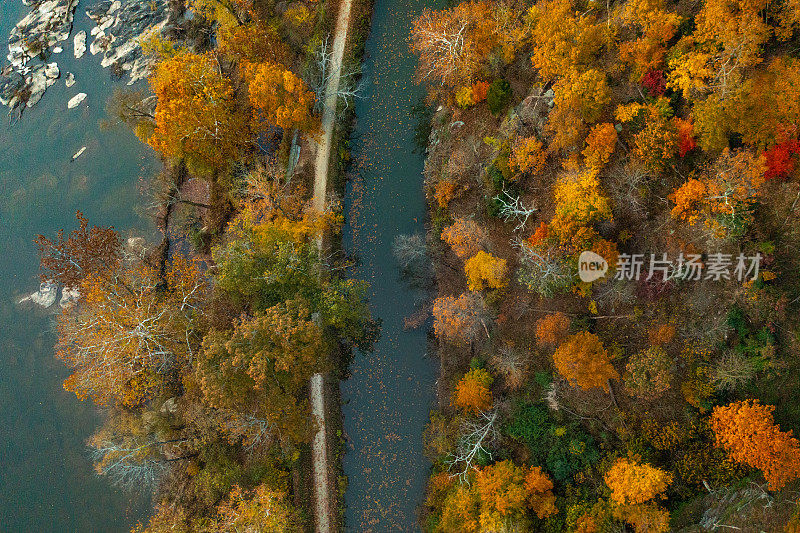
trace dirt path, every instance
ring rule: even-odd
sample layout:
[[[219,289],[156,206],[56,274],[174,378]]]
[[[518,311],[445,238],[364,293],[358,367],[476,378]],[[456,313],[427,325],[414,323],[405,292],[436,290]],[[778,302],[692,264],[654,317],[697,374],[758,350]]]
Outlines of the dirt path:
[[[335,126],[337,99],[339,89],[341,69],[348,32],[352,0],[342,0],[338,16],[334,39],[331,69],[332,73],[325,91],[325,102],[321,124],[322,132],[317,147],[315,170],[313,205],[316,210],[322,211],[325,206],[332,140]],[[327,428],[325,414],[325,395],[324,378],[322,374],[314,374],[310,381],[310,393],[313,415],[319,423],[319,428],[312,441],[312,463],[314,483],[314,503],[315,529],[316,533],[331,533],[331,523],[336,523],[333,514],[337,511],[330,501],[335,488],[330,486]],[[322,247],[322,239],[318,239],[318,245]]]
[[[313,201],[315,209],[322,210],[326,199],[328,175],[331,147],[331,142],[335,125],[337,101],[336,95],[339,90],[341,69],[349,25],[352,0],[342,0],[337,21],[333,45],[333,54],[331,66],[332,73],[325,91],[325,102],[321,125],[322,132],[320,140],[317,144],[317,154],[315,166],[315,177]]]

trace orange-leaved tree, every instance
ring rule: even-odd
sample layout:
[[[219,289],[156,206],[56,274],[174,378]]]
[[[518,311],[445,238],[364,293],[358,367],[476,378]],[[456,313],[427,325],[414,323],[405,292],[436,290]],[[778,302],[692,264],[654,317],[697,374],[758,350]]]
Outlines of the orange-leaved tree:
[[[611,500],[618,505],[633,505],[647,502],[661,495],[672,481],[672,474],[647,464],[641,463],[634,459],[619,458],[612,466],[605,475],[604,480],[611,490]]]
[[[450,87],[471,83],[488,61],[492,52],[501,42],[501,36],[498,30],[498,22],[493,14],[492,6],[488,2],[468,0],[460,3],[449,9],[437,11],[426,9],[413,23],[411,34],[411,49],[419,55],[419,72],[422,79],[430,78]]]
[[[534,136],[517,138],[512,145],[509,160],[510,167],[520,173],[537,174],[543,170],[546,160],[547,154],[541,141]]]
[[[464,293],[457,297],[440,297],[435,300],[433,305],[434,331],[438,337],[458,344],[465,344],[475,341],[482,332],[486,331],[488,337],[488,328],[487,323],[489,319],[487,308],[480,294],[472,293]]]
[[[498,258],[482,250],[466,261],[464,267],[467,278],[468,287],[472,291],[479,291],[485,288],[496,289],[504,287],[507,282],[508,267],[505,259]]]
[[[234,86],[230,80],[221,74],[212,55],[181,51],[162,60],[156,67],[149,80],[157,101],[154,131],[147,143],[167,158],[186,158],[191,163],[210,169],[224,169],[251,140],[247,116],[236,103]]]
[[[454,222],[442,230],[442,238],[446,243],[450,245],[456,255],[462,259],[466,259],[475,255],[480,251],[487,238],[486,231],[474,220],[462,218],[457,218]]]
[[[571,336],[558,347],[553,355],[556,368],[567,380],[576,383],[582,390],[589,390],[598,386],[608,391],[608,381],[619,377],[610,360],[609,355],[598,336],[589,332],[580,332]]]
[[[774,422],[773,413],[775,406],[763,405],[757,400],[745,400],[731,403],[725,406],[714,407],[711,418],[711,426],[715,434],[717,445],[725,449],[734,460],[758,469],[762,471],[772,490],[779,490],[788,483],[800,477],[800,445],[791,430],[785,432]]]
[[[456,388],[453,402],[456,406],[471,412],[477,413],[491,409],[493,402],[493,396],[490,388],[494,380],[486,369],[478,368],[467,372],[457,385]]]
[[[301,79],[288,69],[278,64],[267,62],[248,64],[245,68],[245,77],[248,84],[250,101],[258,121],[278,126],[284,130],[297,129],[306,132],[314,132],[318,126],[318,120],[313,114],[313,108],[316,98],[314,94]]]
[[[525,488],[527,493],[528,505],[537,515],[541,520],[558,512],[555,504],[556,498],[552,491],[554,487],[553,482],[541,468],[537,466],[532,466],[526,475],[525,480]]]
[[[615,148],[618,135],[614,125],[609,123],[602,123],[594,126],[589,133],[586,140],[586,147],[581,154],[584,156],[586,166],[593,170],[599,171],[608,161]]]
[[[570,320],[562,311],[557,313],[549,314],[537,321],[536,326],[536,337],[539,344],[555,346],[562,342],[566,337],[569,331],[570,324]]]

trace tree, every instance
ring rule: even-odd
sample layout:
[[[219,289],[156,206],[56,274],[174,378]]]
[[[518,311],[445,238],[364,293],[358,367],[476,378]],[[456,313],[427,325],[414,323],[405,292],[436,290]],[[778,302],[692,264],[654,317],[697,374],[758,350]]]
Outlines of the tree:
[[[547,129],[555,135],[550,144],[550,150],[562,149],[567,150],[580,144],[585,133],[587,126],[599,120],[605,108],[611,101],[611,92],[604,73],[597,69],[591,69],[584,72],[559,79],[554,86],[555,96],[555,108],[548,117]]]
[[[506,259],[497,258],[482,250],[466,261],[464,267],[467,278],[468,287],[472,291],[479,291],[485,288],[496,289],[504,287],[508,281],[506,280],[508,269]]]
[[[527,493],[525,488],[526,474],[525,469],[516,465],[510,460],[505,460],[480,469],[476,472],[475,483],[476,489],[480,498],[480,511],[479,520],[482,531],[499,531],[503,525],[514,519],[522,519],[526,507]]]
[[[528,505],[536,514],[541,520],[557,513],[558,511],[555,505],[556,498],[552,491],[554,487],[552,480],[544,472],[539,466],[532,466],[526,475],[525,480],[525,489],[527,493]]]
[[[209,20],[215,22],[224,30],[243,25],[256,14],[253,11],[253,0],[190,0],[190,6],[192,10]]]
[[[632,356],[626,365],[625,386],[629,393],[640,398],[657,398],[669,389],[673,364],[672,360],[660,346],[654,346]]]
[[[786,432],[780,430],[779,426],[774,423],[773,414],[775,407],[762,405],[758,400],[745,400],[731,403],[725,406],[715,406],[711,416],[711,427],[715,434],[717,446],[725,449],[733,460],[761,470],[769,484],[770,489],[779,490],[788,483],[800,477],[800,445],[791,430]]]
[[[633,459],[619,458],[604,476],[605,482],[611,490],[611,500],[617,505],[633,505],[645,503],[661,495],[672,481],[672,474],[647,464],[642,464]]]
[[[186,158],[203,168],[221,169],[231,162],[251,139],[246,118],[236,103],[233,83],[219,72],[216,62],[211,55],[181,51],[159,62],[149,80],[152,89],[158,100],[155,112],[155,130],[147,143],[167,158]]]
[[[41,277],[42,281],[54,280],[67,287],[75,287],[87,276],[107,277],[117,268],[122,255],[120,238],[114,229],[94,226],[90,229],[86,218],[78,210],[76,217],[80,225],[78,229],[74,230],[65,238],[64,229],[60,229],[54,241],[42,235],[38,235],[35,241],[39,249]]]
[[[478,494],[467,485],[463,484],[456,484],[454,488],[449,492],[442,505],[442,514],[441,523],[439,529],[441,533],[456,531],[467,533],[480,533],[481,529],[479,525],[479,501]]]
[[[512,148],[509,163],[510,167],[520,173],[525,174],[529,173],[535,175],[540,173],[543,169],[546,162],[546,154],[543,143],[534,136],[515,139]]]
[[[442,238],[446,243],[450,245],[456,255],[462,259],[466,259],[475,255],[480,251],[487,238],[486,231],[474,220],[462,218],[457,218],[454,222],[442,230]]]
[[[276,29],[263,21],[256,21],[249,24],[238,25],[228,28],[222,28],[217,35],[218,40],[217,49],[220,54],[243,65],[266,61],[271,64],[284,65],[289,65],[292,57],[290,49],[280,38]]]
[[[763,156],[758,156],[747,150],[732,152],[726,148],[701,179],[691,178],[668,197],[675,205],[671,212],[673,218],[687,221],[692,225],[702,218],[708,227],[719,236],[737,236],[743,234],[752,219],[752,208],[764,179],[766,167]]]
[[[475,341],[482,332],[486,331],[488,337],[488,329],[486,323],[488,319],[488,312],[481,296],[475,293],[464,293],[458,297],[440,297],[435,300],[433,305],[434,331],[437,337],[448,340],[457,344],[465,344]]]
[[[308,438],[308,406],[300,398],[310,376],[328,367],[328,350],[320,328],[312,318],[308,303],[300,298],[279,303],[252,317],[243,316],[229,332],[211,331],[206,336],[195,364],[195,375],[208,404],[218,409],[230,409],[238,413],[265,419],[275,426],[282,438],[291,442],[301,442]]]
[[[313,114],[316,98],[303,81],[289,70],[277,64],[269,62],[256,63],[245,66],[245,75],[248,85],[250,102],[258,120],[275,125],[285,130],[298,129],[305,132],[314,132],[318,125],[317,120]]]
[[[587,137],[586,142],[586,147],[581,154],[584,156],[586,166],[591,170],[600,171],[605,165],[614,151],[618,135],[612,123],[602,123],[594,126]]]
[[[234,486],[227,498],[217,507],[217,516],[213,524],[213,530],[222,533],[237,533],[241,532],[256,533],[270,533],[274,532],[289,533],[298,533],[304,530],[299,512],[292,505],[288,495],[285,491],[271,488],[265,484],[261,484],[251,491],[244,490],[238,485]]]
[[[602,220],[612,220],[611,201],[601,192],[599,180],[595,172],[590,171],[565,173],[557,181],[554,188],[556,207],[555,214],[549,225],[548,236],[556,241],[558,245],[566,249],[571,253],[578,253],[590,247],[591,243],[598,238],[597,234],[592,225]]]
[[[177,256],[168,266],[163,279],[156,269],[143,264],[119,269],[107,278],[91,275],[81,281],[80,290],[83,297],[81,305],[63,311],[58,320],[58,341],[55,355],[74,371],[64,383],[65,389],[74,393],[81,399],[92,397],[97,404],[116,403],[131,407],[140,405],[162,388],[168,376],[189,363],[197,341],[196,322],[206,285],[196,265],[181,256]]]
[[[570,325],[570,320],[563,312],[558,312],[544,316],[536,322],[536,337],[539,344],[554,346],[558,345],[565,339],[568,334]]]
[[[576,384],[585,391],[595,387],[600,387],[608,391],[608,380],[618,378],[618,374],[611,364],[608,353],[599,338],[595,334],[588,332],[580,332],[569,337],[558,348],[553,355],[556,368],[566,379]]]
[[[453,404],[465,410],[477,413],[491,409],[493,402],[493,396],[490,388],[494,380],[490,374],[484,369],[479,368],[469,370],[459,382],[456,387]]]
[[[449,9],[438,11],[427,9],[413,22],[411,33],[411,49],[419,55],[419,71],[423,80],[431,78],[451,87],[472,83],[490,57],[493,49],[501,43],[497,20],[494,18],[491,6],[487,2],[467,0]]]

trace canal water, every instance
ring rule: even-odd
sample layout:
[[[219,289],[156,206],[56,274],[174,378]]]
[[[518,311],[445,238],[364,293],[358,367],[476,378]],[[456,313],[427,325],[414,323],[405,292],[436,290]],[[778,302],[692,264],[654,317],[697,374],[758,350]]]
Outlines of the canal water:
[[[344,457],[344,471],[349,483],[345,498],[346,509],[345,528],[348,532],[371,533],[418,531],[417,513],[430,465],[423,456],[421,436],[434,400],[437,365],[427,352],[427,342],[425,329],[405,330],[403,321],[417,310],[416,303],[425,296],[420,291],[412,290],[401,280],[397,262],[392,253],[392,245],[397,235],[423,233],[426,211],[422,183],[423,153],[415,153],[415,120],[412,109],[424,95],[424,89],[415,83],[416,62],[408,47],[411,22],[425,7],[440,8],[445,2],[438,0],[376,0],[364,66],[365,98],[356,102],[356,126],[352,140],[353,167],[345,198],[347,218],[343,236],[345,249],[361,261],[353,276],[371,283],[370,303],[374,315],[382,321],[381,337],[372,353],[357,353],[351,367],[351,377],[342,383],[343,411],[347,451]]]
[[[35,107],[26,111],[20,122],[9,126],[4,109],[0,109],[0,495],[0,533],[55,532],[61,533],[126,532],[148,513],[149,497],[125,494],[95,475],[85,442],[101,419],[89,401],[81,402],[61,388],[68,370],[54,356],[55,335],[53,331],[55,311],[16,306],[17,300],[38,287],[36,250],[33,240],[37,233],[52,235],[60,228],[75,228],[75,211],[81,209],[93,224],[112,225],[127,236],[129,232],[150,235],[154,229],[140,208],[145,201],[140,192],[143,178],[153,175],[159,166],[153,152],[141,143],[124,127],[100,129],[100,122],[106,118],[105,104],[114,87],[123,87],[123,82],[112,82],[108,70],[100,69],[100,57],[87,54],[80,60],[73,59],[72,40],[62,43],[64,52],[49,59],[58,62],[62,76]],[[7,54],[6,40],[11,28],[30,10],[18,0],[0,0],[0,58]],[[95,2],[80,1],[73,31],[92,29],[84,10]],[[80,107],[67,111],[67,101],[80,91],[89,95]],[[68,89],[63,81],[66,72],[74,72],[77,84]],[[84,145],[88,150],[73,163],[70,158]]]

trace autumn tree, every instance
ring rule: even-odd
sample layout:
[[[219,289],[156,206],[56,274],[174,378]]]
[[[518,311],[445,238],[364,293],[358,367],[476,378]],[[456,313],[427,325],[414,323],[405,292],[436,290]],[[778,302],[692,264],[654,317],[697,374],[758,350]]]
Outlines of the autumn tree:
[[[554,195],[556,204],[555,213],[548,227],[548,238],[552,239],[563,249],[572,254],[576,254],[592,246],[599,238],[593,224],[600,221],[612,219],[611,204],[609,198],[601,191],[600,182],[595,172],[589,171],[582,172],[569,172],[559,177],[554,188]]]
[[[557,313],[549,314],[540,319],[536,323],[536,337],[539,344],[552,346],[556,346],[562,342],[568,334],[570,325],[570,320],[562,311]]]
[[[485,369],[477,368],[467,372],[457,385],[453,401],[454,405],[468,411],[477,412],[489,410],[493,404],[493,396],[490,388],[494,380],[492,377]]]
[[[701,178],[691,178],[668,197],[675,205],[671,212],[672,217],[694,224],[701,220],[718,236],[736,236],[744,233],[752,218],[752,208],[764,179],[766,167],[763,156],[757,156],[747,150],[732,152],[726,148],[720,156]]]
[[[479,291],[486,288],[491,289],[498,289],[506,286],[508,269],[506,260],[494,256],[482,250],[466,261],[464,269],[466,274],[468,287],[472,291]]]
[[[299,512],[293,506],[289,496],[286,491],[272,488],[265,484],[261,484],[251,491],[244,490],[240,485],[234,486],[228,496],[217,508],[217,515],[213,522],[213,530],[222,533],[263,532],[299,533],[304,530]]]
[[[194,12],[217,24],[224,30],[243,25],[247,22],[254,16],[253,7],[253,0],[190,0],[189,5]]]
[[[602,169],[608,161],[614,151],[618,136],[613,124],[607,123],[594,125],[586,139],[586,146],[582,153],[586,166],[590,169],[598,171]]]
[[[308,434],[308,406],[299,398],[310,376],[327,368],[328,350],[321,330],[312,318],[308,303],[299,299],[280,303],[254,315],[237,321],[232,331],[226,332],[212,330],[205,337],[196,361],[196,378],[209,405],[268,420],[282,438],[294,442],[304,441]]]
[[[554,87],[555,95],[555,108],[550,114],[548,119],[547,128],[554,135],[550,143],[550,150],[568,150],[575,146],[580,144],[589,126],[600,119],[605,108],[611,101],[611,92],[604,73],[597,69],[591,69],[584,72],[559,79]]]
[[[673,364],[672,360],[660,346],[654,346],[631,356],[626,366],[626,373],[624,377],[626,390],[631,394],[640,398],[658,398],[669,389]]]
[[[711,426],[715,434],[717,445],[725,449],[733,460],[761,470],[769,484],[770,489],[779,490],[788,483],[800,477],[800,444],[790,431],[783,432],[773,419],[774,406],[761,405],[758,400],[745,400],[731,403],[725,406],[714,407],[711,418]]]
[[[164,156],[171,159],[185,157],[191,162],[204,168],[215,169],[223,168],[234,159],[250,140],[249,130],[246,117],[236,102],[234,86],[230,80],[221,74],[212,55],[181,51],[159,62],[149,80],[152,89],[158,100],[155,112],[155,129],[147,143]]]
[[[615,517],[625,521],[634,526],[636,533],[666,533],[669,529],[669,513],[652,500],[662,497],[665,490],[672,481],[672,474],[634,459],[619,458],[604,476],[604,480],[611,491],[612,512]]]
[[[250,102],[258,120],[275,125],[285,130],[299,129],[305,132],[313,132],[317,127],[317,120],[313,113],[313,109],[316,99],[314,94],[299,77],[281,65],[269,62],[262,62],[254,64],[248,64],[245,68],[245,75],[248,85]]]
[[[552,491],[554,487],[553,482],[541,468],[537,466],[532,466],[526,475],[525,480],[525,489],[527,493],[528,506],[532,509],[541,520],[557,513],[558,511],[555,505],[556,498]]]
[[[462,218],[457,218],[453,223],[445,227],[442,231],[442,238],[453,250],[458,257],[465,260],[476,255],[481,249],[487,238],[486,231],[474,220]]]
[[[218,40],[217,49],[220,54],[243,65],[256,63],[265,61],[275,65],[289,65],[292,57],[290,49],[280,38],[276,29],[264,21],[255,21],[249,24],[238,25],[228,28],[222,28],[218,33]]]
[[[534,136],[529,137],[516,138],[512,146],[509,161],[510,167],[520,173],[525,174],[537,174],[542,171],[546,162],[546,154],[543,143]]]
[[[449,9],[438,11],[427,9],[413,22],[411,33],[411,49],[419,55],[419,71],[422,79],[430,78],[450,87],[472,83],[474,77],[478,75],[494,49],[501,41],[497,20],[493,16],[492,8],[488,2],[468,0],[460,3]]]
[[[117,268],[122,256],[120,237],[114,229],[95,226],[89,228],[87,220],[79,210],[76,215],[80,227],[65,236],[64,229],[59,230],[54,241],[42,235],[38,235],[36,241],[39,251],[41,277],[42,281],[53,280],[67,287],[76,287],[83,278],[90,276],[107,277]]]
[[[479,294],[467,292],[457,297],[440,297],[435,300],[433,305],[434,331],[437,337],[459,344],[465,344],[475,341],[485,331],[488,337],[488,329],[489,315],[482,298]]]
[[[64,383],[65,389],[74,393],[81,399],[91,396],[98,405],[116,403],[126,406],[138,406],[164,387],[165,379],[190,361],[197,342],[197,319],[205,288],[205,282],[196,265],[181,256],[177,256],[167,265],[164,277],[154,268],[141,264],[115,270],[111,276],[90,275],[81,281],[80,290],[83,297],[80,305],[63,311],[58,320],[59,339],[56,348],[56,356],[74,371]]]
[[[618,374],[612,365],[608,353],[597,335],[589,332],[580,332],[569,337],[558,347],[553,356],[556,368],[568,381],[573,382],[583,390],[589,390],[596,387],[600,387],[608,391],[608,380],[618,378]]]

